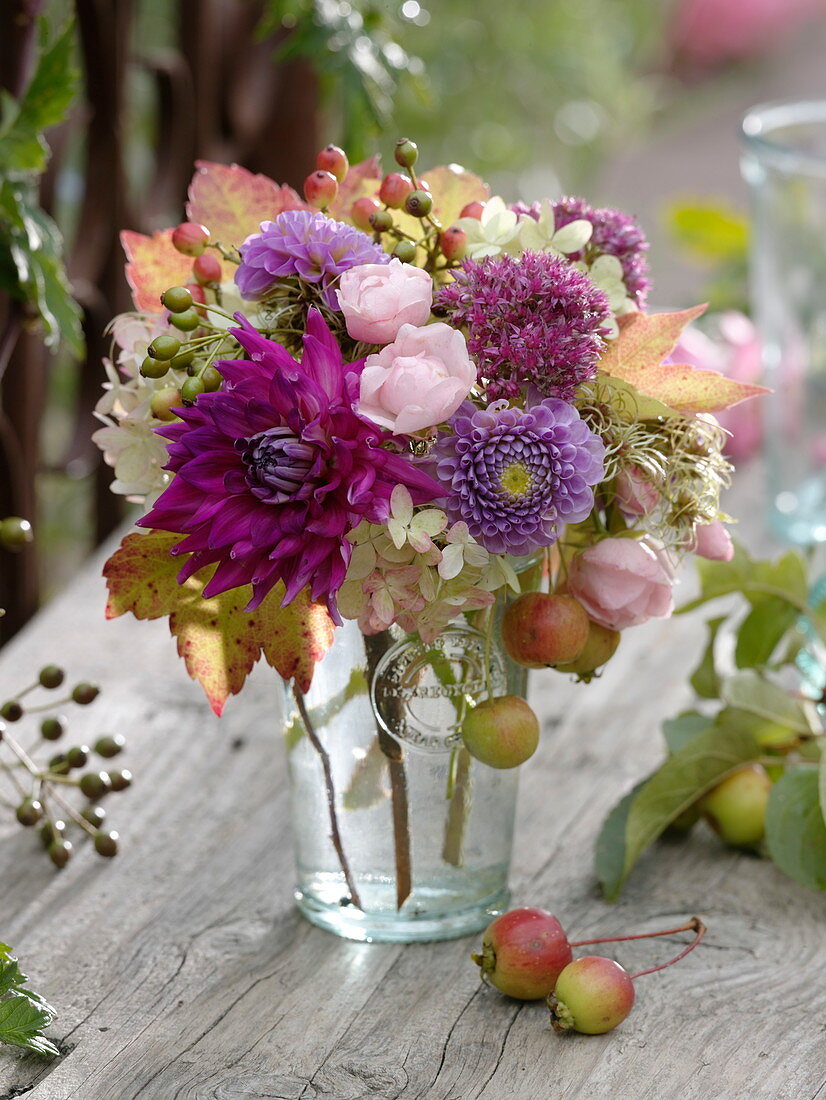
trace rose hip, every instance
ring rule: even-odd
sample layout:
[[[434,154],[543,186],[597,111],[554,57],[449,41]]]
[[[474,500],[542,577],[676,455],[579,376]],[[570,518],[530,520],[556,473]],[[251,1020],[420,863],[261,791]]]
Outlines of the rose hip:
[[[338,191],[338,182],[335,176],[327,171],[317,170],[306,177],[303,190],[306,201],[312,206],[323,210],[336,198]]]
[[[380,210],[381,206],[377,199],[370,197],[363,197],[353,202],[350,212],[350,216],[355,226],[365,232],[371,232],[373,227],[370,219],[372,215]]]
[[[199,223],[185,222],[178,225],[172,233],[172,243],[175,249],[184,255],[192,257],[197,257],[201,255],[209,242],[210,236],[208,229]]]
[[[317,154],[316,163],[316,168],[329,173],[335,177],[338,182],[342,182],[346,175],[349,168],[349,163],[346,153],[339,147],[333,144],[329,144]]]

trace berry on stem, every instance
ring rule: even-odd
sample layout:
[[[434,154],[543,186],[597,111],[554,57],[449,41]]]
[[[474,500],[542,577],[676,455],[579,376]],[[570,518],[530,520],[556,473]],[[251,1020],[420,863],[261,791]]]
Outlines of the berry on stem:
[[[41,669],[38,677],[40,685],[48,689],[55,689],[63,683],[65,676],[64,670],[58,666],[54,665],[47,665]]]
[[[418,146],[408,138],[402,138],[397,141],[394,153],[395,160],[400,166],[411,169],[418,159]]]
[[[318,153],[316,159],[316,168],[334,176],[339,183],[343,181],[349,168],[349,162],[346,154],[343,149],[331,143]]]
[[[362,197],[354,202],[350,210],[350,217],[356,227],[365,232],[369,232],[373,227],[370,219],[372,215],[381,209],[380,203],[375,198],[369,197]]]
[[[73,846],[69,841],[60,837],[53,840],[48,849],[48,853],[51,860],[55,866],[61,869],[66,866],[73,854]]]
[[[86,773],[80,778],[79,785],[81,792],[88,798],[93,801],[101,798],[111,790],[111,781],[107,772],[103,771]]]
[[[95,685],[84,681],[79,683],[73,688],[71,696],[74,702],[79,705],[90,705],[98,696],[101,690]]]
[[[464,256],[467,246],[467,233],[458,226],[453,226],[439,235],[439,247],[444,257],[450,262],[460,261]]]
[[[97,754],[105,758],[113,758],[122,752],[126,744],[126,740],[122,734],[115,734],[101,737],[95,742],[94,749]]]
[[[46,718],[41,722],[40,729],[41,736],[44,740],[51,741],[56,741],[66,732],[67,724],[65,719],[61,716],[52,716]]]
[[[410,215],[417,218],[423,218],[430,214],[433,204],[432,196],[426,191],[420,188],[409,193],[404,201],[404,209]]]
[[[16,816],[19,823],[24,826],[31,827],[37,824],[40,820],[43,814],[43,806],[39,800],[29,797],[22,801],[16,810]]]
[[[161,296],[161,303],[169,312],[174,314],[181,313],[191,308],[193,304],[193,300],[191,292],[185,286],[172,286],[165,291]]]
[[[172,359],[179,353],[181,346],[181,341],[176,337],[169,335],[158,335],[150,344],[147,350],[148,355],[151,359],[167,361]]]
[[[495,918],[484,933],[481,953],[470,956],[481,967],[482,977],[508,996],[523,1000],[536,1000],[547,996],[553,989],[559,975],[572,959],[571,947],[558,919],[549,912],[540,908],[517,908]]]
[[[338,180],[331,172],[323,170],[317,170],[306,177],[303,188],[306,201],[312,206],[319,209],[326,209],[335,199],[338,193]]]
[[[202,324],[203,319],[199,313],[193,308],[171,315],[170,322],[174,327],[183,332],[192,332]]]
[[[193,273],[196,281],[203,286],[206,285],[215,284],[220,282],[222,273],[221,264],[217,257],[210,253],[205,253],[196,258],[193,264]]]
[[[127,769],[117,769],[109,771],[111,785],[111,789],[116,792],[124,790],[131,786],[133,779],[132,773]]]
[[[176,227],[172,234],[172,243],[175,249],[186,256],[197,257],[203,253],[209,241],[210,235],[206,227],[200,224],[191,222],[183,222]]]
[[[481,220],[485,207],[485,203],[480,201],[474,201],[465,205],[460,212],[460,218],[466,217]]]
[[[119,834],[115,831],[106,832],[98,831],[94,837],[94,845],[97,853],[106,858],[111,858],[117,855]]]
[[[383,178],[379,191],[379,200],[387,206],[394,209],[400,209],[408,196],[414,191],[414,184],[410,178],[400,173],[390,173]]]
[[[483,701],[469,712],[462,725],[462,739],[469,753],[483,763],[493,768],[506,769],[519,766],[532,756],[537,747],[539,739],[539,723],[535,713],[525,701],[517,696],[503,696]]]
[[[16,700],[12,699],[5,702],[0,707],[0,718],[8,722],[14,723],[20,720],[24,713],[22,705]]]
[[[181,396],[183,405],[190,406],[194,404],[198,397],[206,391],[205,383],[198,377],[191,377],[186,379],[181,387]]]
[[[174,409],[180,407],[182,403],[181,392],[175,387],[170,386],[162,389],[153,394],[150,403],[150,413],[157,419],[166,422],[178,419]]]
[[[403,239],[397,243],[393,250],[392,254],[402,262],[402,263],[412,264],[416,257],[417,247],[415,243],[411,241]]]
[[[147,355],[142,362],[140,368],[140,374],[144,377],[152,379],[159,379],[164,377],[168,372],[170,368],[170,362],[165,360],[157,359]]]
[[[370,226],[377,232],[384,232],[392,228],[393,224],[393,219],[390,211],[379,209],[370,215],[369,220]]]

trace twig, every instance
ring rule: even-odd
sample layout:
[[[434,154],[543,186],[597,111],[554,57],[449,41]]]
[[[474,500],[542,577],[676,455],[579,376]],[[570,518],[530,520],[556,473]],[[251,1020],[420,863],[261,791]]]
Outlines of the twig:
[[[320,740],[310,717],[301,691],[293,683],[293,694],[308,737],[321,761],[324,777],[330,821],[330,836],[341,866],[350,895],[351,902],[358,908],[362,908],[360,899],[343,846],[339,828],[332,770],[329,755]]]
[[[396,883],[397,908],[401,909],[412,888],[411,849],[407,782],[402,747],[377,721],[379,745],[388,761],[391,795]],[[388,631],[364,636],[367,659],[368,682],[372,682],[378,662],[393,641]]]
[[[462,745],[457,751],[456,773],[446,821],[442,857],[446,862],[458,867],[463,865],[463,845],[465,830],[470,809],[471,799],[470,778],[471,758],[466,748]]]

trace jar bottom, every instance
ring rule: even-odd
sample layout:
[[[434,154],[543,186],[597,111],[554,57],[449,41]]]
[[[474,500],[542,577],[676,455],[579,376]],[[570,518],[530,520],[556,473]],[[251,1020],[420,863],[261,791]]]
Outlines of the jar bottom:
[[[507,909],[511,892],[501,885],[480,898],[478,888],[464,897],[457,891],[455,882],[441,884],[437,881],[418,886],[399,911],[395,906],[395,885],[392,879],[362,877],[356,883],[365,910],[341,902],[347,891],[342,875],[316,875],[303,889],[296,889],[294,895],[298,909],[311,923],[344,938],[364,942],[405,943],[430,942],[458,938],[481,931],[496,917]]]

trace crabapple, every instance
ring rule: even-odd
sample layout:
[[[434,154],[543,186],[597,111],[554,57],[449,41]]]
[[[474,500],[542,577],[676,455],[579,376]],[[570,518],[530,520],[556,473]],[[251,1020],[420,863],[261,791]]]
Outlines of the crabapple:
[[[464,720],[461,733],[466,748],[472,756],[491,767],[501,769],[509,769],[520,765],[532,756],[538,745],[540,728],[536,714],[521,697],[508,695],[485,700],[470,711]]]
[[[523,1000],[536,1000],[547,996],[552,991],[560,973],[571,962],[572,952],[568,939],[558,919],[543,908],[516,908],[495,918],[484,933],[481,953],[470,956],[481,967],[482,977],[506,995]]]
[[[620,632],[604,626],[591,620],[587,639],[583,648],[573,660],[558,664],[556,667],[559,672],[577,674],[587,678],[607,662],[613,655],[619,644],[621,636]]]
[[[583,1034],[602,1034],[614,1028],[626,1018],[634,1004],[635,992],[632,978],[621,965],[610,959],[598,956],[585,956],[571,962],[562,970],[548,999],[553,1027],[558,1032],[573,1030]]]
[[[711,826],[726,843],[739,847],[749,847],[761,840],[764,834],[766,808],[773,783],[764,768],[760,764],[751,763],[737,769],[701,799],[701,810]]]
[[[502,638],[506,652],[517,664],[530,668],[541,668],[574,661],[585,646],[589,637],[590,621],[582,605],[570,595],[550,595],[538,592],[530,592],[522,595],[509,605],[504,615],[502,627]]]

